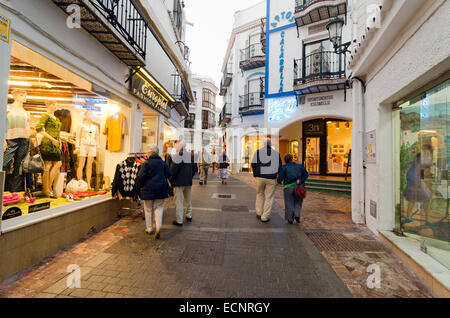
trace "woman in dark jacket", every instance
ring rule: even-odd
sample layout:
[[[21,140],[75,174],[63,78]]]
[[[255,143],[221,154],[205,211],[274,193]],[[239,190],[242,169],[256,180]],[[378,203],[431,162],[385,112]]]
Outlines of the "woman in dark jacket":
[[[308,172],[303,165],[293,162],[293,157],[290,153],[285,156],[285,165],[281,167],[280,173],[277,180],[279,184],[284,184],[285,215],[285,219],[288,223],[293,224],[294,218],[297,223],[300,223],[300,215],[303,202],[303,199],[297,197],[296,192],[297,185],[305,186],[304,185],[309,176]]]
[[[151,145],[150,148],[149,159],[143,164],[138,177],[140,185],[140,194],[141,198],[144,202],[146,224],[146,228],[145,232],[150,235],[153,231],[152,222],[153,214],[154,216],[156,225],[155,234],[156,239],[160,239],[160,232],[162,224],[164,205],[164,201],[168,196],[168,189],[169,187],[167,179],[171,178],[171,173],[167,164],[163,161],[159,155],[159,148],[155,145]]]

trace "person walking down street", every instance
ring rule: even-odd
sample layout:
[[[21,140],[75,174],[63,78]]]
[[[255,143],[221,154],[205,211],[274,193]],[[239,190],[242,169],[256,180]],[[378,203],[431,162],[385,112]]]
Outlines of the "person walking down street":
[[[194,164],[191,159],[191,153],[185,150],[183,141],[179,140],[176,145],[177,154],[173,158],[173,162],[171,170],[172,174],[172,178],[170,179],[174,192],[176,208],[176,220],[172,221],[175,226],[183,226],[184,215],[189,223],[192,221],[192,213],[191,194],[193,179]],[[186,202],[186,210],[184,205]]]
[[[168,198],[168,189],[169,187],[167,179],[171,178],[171,173],[168,166],[159,155],[159,149],[157,145],[151,145],[149,151],[149,158],[143,165],[138,176],[138,180],[140,185],[140,196],[144,203],[146,227],[145,232],[150,235],[155,231],[155,239],[159,239],[162,225],[164,205],[164,200]],[[156,222],[153,223],[153,217]],[[153,224],[155,225],[155,229],[153,228]]]
[[[218,177],[222,180],[222,184],[227,184],[228,176],[228,168],[229,166],[228,159],[225,152],[223,152],[223,153],[218,160],[219,164]]]
[[[212,158],[212,173],[214,174],[216,170],[217,166],[219,159],[218,161],[218,156],[216,150],[212,150],[211,156]]]
[[[193,172],[193,176],[195,176],[198,170],[197,163],[197,154],[193,151],[195,150],[191,150],[191,160]]]
[[[277,180],[279,184],[283,184],[284,186],[285,217],[285,219],[289,224],[293,224],[294,220],[298,223],[300,223],[300,217],[303,200],[296,195],[296,190],[298,185],[303,186],[308,178],[309,174],[304,166],[300,164],[293,162],[293,157],[291,154],[287,154],[284,159],[286,164],[281,168],[280,173]]]
[[[211,157],[210,156],[205,150],[205,148],[203,148],[199,160],[198,166],[200,175],[200,179],[199,184],[201,185],[205,185],[207,184],[208,172],[210,165],[211,161]]]
[[[261,221],[265,223],[270,221],[271,210],[273,205],[276,186],[276,180],[281,168],[282,164],[281,158],[278,152],[274,149],[272,147],[271,139],[267,138],[264,143],[265,145],[261,149],[257,150],[252,160],[252,165],[253,175],[256,179],[257,190],[256,205],[256,216],[261,219]]]

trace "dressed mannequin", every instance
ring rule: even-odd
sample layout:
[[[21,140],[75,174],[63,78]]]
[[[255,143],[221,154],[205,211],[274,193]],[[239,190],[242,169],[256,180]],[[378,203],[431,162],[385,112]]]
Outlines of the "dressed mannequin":
[[[9,189],[12,192],[19,192],[24,191],[24,176],[19,174],[21,164],[29,151],[30,135],[30,114],[23,108],[23,104],[27,101],[27,91],[21,89],[17,89],[12,91],[14,101],[13,104],[7,105],[7,130],[4,145],[4,151],[3,170],[8,171],[10,167],[11,163],[14,157],[14,172]]]
[[[83,169],[86,162],[86,176],[89,189],[91,189],[92,165],[93,161],[96,156],[99,149],[100,141],[99,132],[99,128],[93,121],[90,114],[86,113],[82,125],[79,126],[76,137],[76,150],[73,152],[78,155],[77,179],[81,181],[83,174]]]
[[[52,192],[53,184],[62,164],[61,159],[60,138],[61,122],[55,117],[54,113],[57,108],[57,103],[54,101],[46,101],[45,104],[47,107],[47,113],[41,117],[36,130],[39,133],[44,137],[40,145],[41,154],[44,161],[43,186],[43,191],[45,195],[52,198],[56,198],[56,195]]]

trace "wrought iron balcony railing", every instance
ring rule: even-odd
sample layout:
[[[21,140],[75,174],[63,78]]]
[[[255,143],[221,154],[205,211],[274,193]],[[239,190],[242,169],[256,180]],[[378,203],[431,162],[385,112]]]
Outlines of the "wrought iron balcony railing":
[[[343,57],[340,55],[330,51],[323,51],[311,54],[302,59],[294,60],[294,85],[306,82],[313,79],[324,79],[344,77],[345,75],[345,66]]]
[[[264,92],[253,92],[255,93],[251,93],[244,95],[240,96],[239,109],[239,113],[242,114],[246,114],[259,113],[264,112]]]
[[[266,53],[266,22],[266,18],[262,18],[264,19],[261,19],[261,32],[260,39],[262,47],[263,54],[264,53]]]
[[[53,2],[67,13],[66,9],[70,5],[75,4],[81,6],[81,26],[126,64],[132,66],[141,66],[145,65],[146,52],[147,34],[149,27],[143,15],[134,0],[53,0]]]
[[[225,103],[225,104],[220,114],[219,120],[219,124],[222,125],[228,123],[231,119],[232,116],[231,105],[230,103]]]
[[[246,48],[242,50],[241,49],[240,60],[240,66],[243,70],[244,69],[257,66],[261,66],[265,64],[265,54],[263,51],[262,44],[260,43],[255,43]]]
[[[299,27],[320,21],[329,19],[333,17],[347,13],[347,0],[296,0],[295,13],[295,17],[297,26]]]

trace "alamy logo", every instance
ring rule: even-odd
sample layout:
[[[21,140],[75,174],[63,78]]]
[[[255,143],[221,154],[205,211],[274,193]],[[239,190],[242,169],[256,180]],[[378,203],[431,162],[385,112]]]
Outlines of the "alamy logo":
[[[66,11],[69,15],[66,21],[67,27],[71,29],[77,29],[81,28],[81,10],[80,6],[75,4],[72,4],[67,7]]]
[[[67,288],[71,289],[76,288],[81,288],[81,270],[79,266],[75,264],[72,264],[67,267],[67,272],[70,273],[67,277],[66,284]]]
[[[381,28],[381,9],[379,5],[375,4],[372,4],[367,6],[366,11],[368,15],[367,14],[366,26],[370,29],[377,28]]]
[[[381,270],[379,265],[377,264],[372,264],[367,267],[367,273],[371,273],[367,279],[367,287],[371,289],[377,288],[377,289],[381,288]]]

